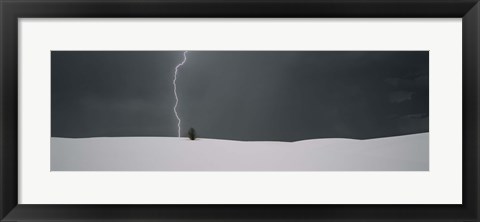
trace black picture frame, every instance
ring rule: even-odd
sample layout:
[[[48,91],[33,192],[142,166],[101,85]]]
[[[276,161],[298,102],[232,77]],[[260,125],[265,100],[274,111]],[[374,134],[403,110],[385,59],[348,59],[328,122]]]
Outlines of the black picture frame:
[[[1,221],[145,221],[188,221],[192,220],[215,221],[370,221],[479,221],[479,142],[479,74],[480,6],[477,0],[256,0],[221,0],[118,0],[114,1],[106,0],[0,0],[1,55],[0,64],[1,70],[0,111],[0,162],[0,213]],[[18,204],[18,132],[18,79],[18,18],[45,18],[64,18],[81,17],[95,18],[148,17],[213,17],[217,18],[236,17],[257,17],[261,18],[300,17],[309,18],[313,17],[386,18],[436,18],[451,17],[462,18],[463,70],[462,79],[463,107],[463,204],[459,205],[34,205]]]

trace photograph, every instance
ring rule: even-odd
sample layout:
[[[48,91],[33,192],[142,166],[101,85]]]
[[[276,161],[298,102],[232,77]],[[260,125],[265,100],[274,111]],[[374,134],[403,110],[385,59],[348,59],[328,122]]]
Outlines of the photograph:
[[[330,0],[215,1],[207,0],[102,0],[0,0],[0,68],[0,126],[0,221],[115,221],[288,222],[355,222],[378,221],[403,222],[480,222],[479,182],[480,136],[480,0],[376,0],[372,1]]]
[[[50,171],[429,171],[429,51],[210,51],[181,50],[177,51],[51,51],[51,114]]]

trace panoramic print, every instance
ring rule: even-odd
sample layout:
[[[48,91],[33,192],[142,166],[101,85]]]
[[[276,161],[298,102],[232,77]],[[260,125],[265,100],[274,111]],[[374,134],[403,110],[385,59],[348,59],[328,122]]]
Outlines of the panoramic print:
[[[51,171],[429,171],[429,51],[51,51]]]

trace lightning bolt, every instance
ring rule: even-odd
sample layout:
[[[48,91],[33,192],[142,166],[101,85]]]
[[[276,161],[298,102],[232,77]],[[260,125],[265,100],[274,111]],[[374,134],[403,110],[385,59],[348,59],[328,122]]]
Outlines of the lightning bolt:
[[[176,83],[178,71],[179,68],[184,65],[187,59],[187,55],[186,57],[188,51],[185,51],[183,54],[183,61],[176,66],[175,68],[174,79],[173,78],[174,93],[176,101],[174,106],[173,110],[177,119],[178,125],[177,123],[178,131],[178,137],[180,137],[181,133],[181,129],[180,124],[181,126],[181,120],[177,112],[177,108],[179,101],[177,93],[177,88]]]

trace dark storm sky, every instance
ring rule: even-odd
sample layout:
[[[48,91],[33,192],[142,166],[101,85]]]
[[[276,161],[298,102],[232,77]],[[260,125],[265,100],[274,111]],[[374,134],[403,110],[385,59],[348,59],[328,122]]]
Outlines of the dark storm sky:
[[[186,135],[187,128],[194,127],[201,138],[266,141],[293,141],[307,139],[333,137],[363,139],[427,132],[429,111],[428,91],[429,55],[427,51],[354,51],[192,51],[187,54],[187,62],[180,68],[177,79],[177,91],[180,99],[178,111],[182,121],[182,134]],[[176,119],[173,112],[174,98],[172,81],[175,66],[183,60],[182,51],[113,51],[109,52],[89,51],[52,51],[52,136],[73,138],[115,136],[166,136],[173,137],[177,135]]]

